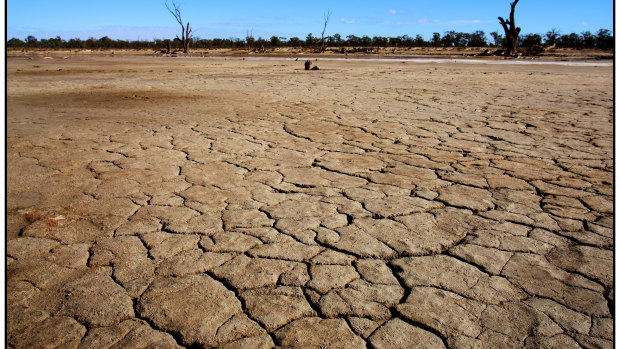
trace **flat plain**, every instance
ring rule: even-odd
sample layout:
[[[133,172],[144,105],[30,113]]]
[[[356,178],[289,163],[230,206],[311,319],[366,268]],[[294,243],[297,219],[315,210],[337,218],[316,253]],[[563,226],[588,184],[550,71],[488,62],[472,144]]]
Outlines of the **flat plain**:
[[[319,71],[303,71],[303,61],[70,55],[45,57],[41,56],[7,58],[7,173],[6,340],[9,348],[175,348],[180,347],[281,348],[611,348],[613,339],[613,74],[611,66],[418,63],[397,61],[315,61]]]

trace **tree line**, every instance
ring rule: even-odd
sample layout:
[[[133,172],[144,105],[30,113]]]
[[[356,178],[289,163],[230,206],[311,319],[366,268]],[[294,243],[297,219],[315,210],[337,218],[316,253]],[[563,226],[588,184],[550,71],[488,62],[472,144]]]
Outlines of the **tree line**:
[[[294,37],[288,38],[277,36],[271,36],[268,40],[261,37],[256,38],[249,34],[245,39],[237,38],[221,38],[205,39],[190,37],[191,46],[196,49],[239,48],[248,49],[262,49],[282,47],[317,48],[322,46],[334,48],[343,47],[387,47],[400,48],[423,47],[503,47],[505,42],[505,37],[497,32],[491,32],[488,37],[483,30],[470,33],[447,31],[443,35],[435,32],[430,39],[426,41],[420,34],[413,37],[406,35],[394,37],[348,35],[344,37],[339,34],[318,38],[311,33],[304,38]],[[33,36],[29,36],[23,40],[12,38],[7,41],[7,48],[70,49],[148,49],[157,50],[169,47],[175,50],[183,50],[183,41],[177,38],[173,39],[135,40],[115,40],[105,36],[98,39],[91,38],[84,40],[77,38],[66,40],[59,37],[44,39],[38,39]],[[609,29],[600,29],[594,34],[589,31],[579,33],[561,34],[556,30],[552,30],[544,34],[526,34],[518,36],[518,46],[524,48],[537,48],[553,46],[563,48],[573,48],[578,49],[589,48],[614,49],[614,38]]]

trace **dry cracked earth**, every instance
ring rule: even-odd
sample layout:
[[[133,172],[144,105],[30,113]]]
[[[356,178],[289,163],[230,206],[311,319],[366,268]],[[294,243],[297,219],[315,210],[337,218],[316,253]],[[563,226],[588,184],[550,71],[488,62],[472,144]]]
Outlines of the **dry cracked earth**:
[[[78,56],[43,58],[8,57],[7,64],[7,162],[6,339],[8,348],[498,348],[612,348],[613,337],[613,80],[611,67],[319,61],[320,71],[304,72],[302,62]]]

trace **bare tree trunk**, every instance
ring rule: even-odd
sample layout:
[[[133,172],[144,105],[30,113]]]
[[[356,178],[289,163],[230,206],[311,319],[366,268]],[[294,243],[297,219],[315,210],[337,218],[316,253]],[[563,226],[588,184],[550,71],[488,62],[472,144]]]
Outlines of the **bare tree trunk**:
[[[180,7],[172,0],[173,8],[172,10],[168,5],[167,0],[166,0],[165,5],[168,10],[174,17],[181,27],[181,39],[183,47],[184,53],[189,53],[189,47],[192,29],[189,22],[185,26],[181,18]]]
[[[505,55],[510,55],[517,52],[518,44],[518,36],[522,28],[516,27],[514,17],[515,6],[516,6],[519,0],[515,0],[515,1],[511,3],[511,10],[509,20],[505,21],[502,17],[498,17],[499,20],[505,32],[505,42],[506,50]]]
[[[324,34],[325,34],[327,24],[331,16],[331,11],[328,10],[327,14],[324,14],[324,27],[321,36],[321,52],[325,52]]]
[[[253,33],[253,29],[251,30],[246,30],[246,42],[248,46],[247,48],[248,52],[249,53],[250,53],[252,44],[254,42]]]
[[[190,48],[189,46],[190,44],[190,36],[192,29],[190,28],[190,24],[191,23],[187,22],[184,35],[183,34],[183,39],[184,53],[188,53]]]

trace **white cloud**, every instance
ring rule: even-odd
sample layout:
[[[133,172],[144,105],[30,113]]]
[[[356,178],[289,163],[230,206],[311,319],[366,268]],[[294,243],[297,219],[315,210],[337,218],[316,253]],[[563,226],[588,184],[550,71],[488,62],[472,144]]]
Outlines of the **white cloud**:
[[[342,18],[341,17],[340,22],[347,24],[352,24],[359,23],[359,20],[355,19],[348,19]]]
[[[433,23],[437,24],[446,25],[463,25],[478,24],[489,23],[493,23],[493,21],[485,20],[474,19],[472,20],[454,20],[442,21],[435,19],[434,18]]]
[[[458,20],[442,21],[435,19],[430,20],[426,18],[422,18],[424,19],[410,20],[398,21],[394,22],[390,22],[390,24],[397,25],[423,25],[427,24],[444,25],[448,25],[452,26],[459,25],[466,25],[487,23],[491,23],[493,21],[485,21],[476,19],[472,20]]]
[[[398,21],[394,23],[397,25],[412,25],[421,24],[425,24],[429,23],[429,20],[425,18],[424,19],[414,20],[402,21]]]
[[[587,22],[583,21],[580,23],[582,26],[586,26],[589,24]]]
[[[456,25],[463,24],[478,24],[483,22],[480,20],[474,19],[476,20],[460,20],[448,21],[447,24],[452,24]]]
[[[388,12],[393,15],[397,14],[399,12],[393,9],[390,9]]]

